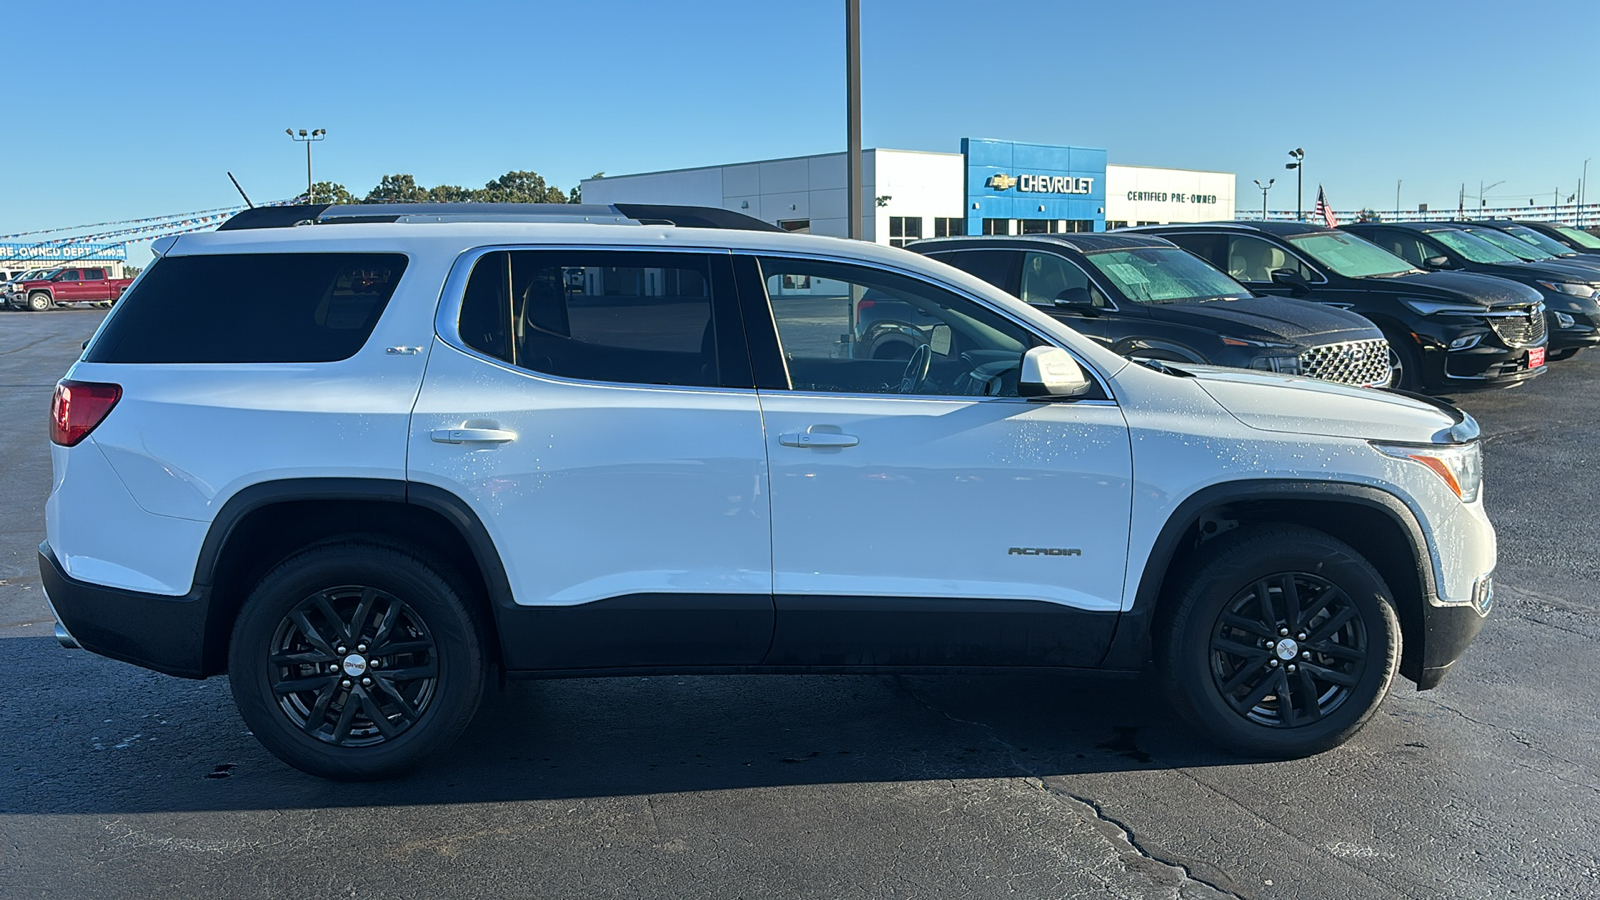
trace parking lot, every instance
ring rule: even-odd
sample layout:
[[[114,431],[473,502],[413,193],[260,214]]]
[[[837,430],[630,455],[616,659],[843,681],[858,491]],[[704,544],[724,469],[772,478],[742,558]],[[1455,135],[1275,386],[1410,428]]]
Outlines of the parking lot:
[[[631,678],[513,683],[491,696],[456,749],[421,774],[385,784],[331,784],[291,770],[258,745],[235,712],[225,679],[187,682],[56,646],[35,563],[51,476],[45,423],[50,391],[103,313],[69,309],[45,313],[0,312],[0,416],[6,477],[0,481],[0,797],[0,896],[703,897],[1591,897],[1600,895],[1600,689],[1594,676],[1600,595],[1591,564],[1600,532],[1600,352],[1590,352],[1515,390],[1453,398],[1481,421],[1486,437],[1486,501],[1499,532],[1498,602],[1490,623],[1441,688],[1420,694],[1401,681],[1374,721],[1347,745],[1313,758],[1284,762],[1241,761],[1198,744],[1144,681],[1036,676]]]

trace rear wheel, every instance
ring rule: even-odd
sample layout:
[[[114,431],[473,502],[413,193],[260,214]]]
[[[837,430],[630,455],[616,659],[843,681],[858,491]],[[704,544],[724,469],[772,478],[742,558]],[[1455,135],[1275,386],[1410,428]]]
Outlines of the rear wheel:
[[[44,292],[36,292],[29,295],[27,303],[29,309],[33,311],[46,311],[51,308],[52,303],[50,295]]]
[[[230,645],[229,676],[237,707],[257,738],[282,761],[311,774],[339,780],[368,780],[400,775],[451,743],[469,723],[481,699],[487,668],[480,627],[453,586],[448,570],[406,550],[355,539],[308,548],[279,565],[260,581],[238,618]]]
[[[1365,724],[1389,689],[1400,660],[1400,632],[1387,585],[1355,549],[1321,532],[1297,526],[1244,527],[1208,543],[1206,556],[1179,575],[1183,587],[1157,636],[1157,661],[1165,687],[1187,719],[1216,743],[1244,754],[1280,757],[1302,756],[1339,746]]]

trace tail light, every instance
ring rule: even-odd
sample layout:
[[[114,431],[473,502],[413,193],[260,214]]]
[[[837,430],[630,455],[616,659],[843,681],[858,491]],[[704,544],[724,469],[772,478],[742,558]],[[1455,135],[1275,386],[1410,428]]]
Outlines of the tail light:
[[[58,383],[52,399],[50,436],[53,443],[65,447],[75,446],[91,433],[105,418],[120,399],[122,388],[117,384],[81,382],[65,380]]]
[[[875,304],[875,300],[865,299],[858,302],[857,308],[861,310],[872,308]]]

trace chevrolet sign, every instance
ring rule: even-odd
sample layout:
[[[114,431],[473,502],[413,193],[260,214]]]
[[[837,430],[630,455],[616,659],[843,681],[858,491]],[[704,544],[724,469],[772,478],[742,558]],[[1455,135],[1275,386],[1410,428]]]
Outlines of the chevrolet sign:
[[[1092,193],[1094,177],[1059,176],[1032,174],[1025,174],[1015,177],[1008,174],[1001,173],[990,176],[985,185],[997,191],[1003,191],[1015,186],[1019,193],[1047,193],[1085,195]]]

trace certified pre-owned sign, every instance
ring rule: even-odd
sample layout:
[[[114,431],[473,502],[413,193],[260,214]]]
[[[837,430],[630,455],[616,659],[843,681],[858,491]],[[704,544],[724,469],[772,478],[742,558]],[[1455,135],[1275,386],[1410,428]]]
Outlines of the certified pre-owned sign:
[[[1084,195],[1092,193],[1093,177],[1058,176],[1037,174],[1024,174],[1017,176],[1001,173],[990,176],[986,183],[988,187],[998,191],[1003,191],[1015,186],[1019,193],[1050,193]]]

